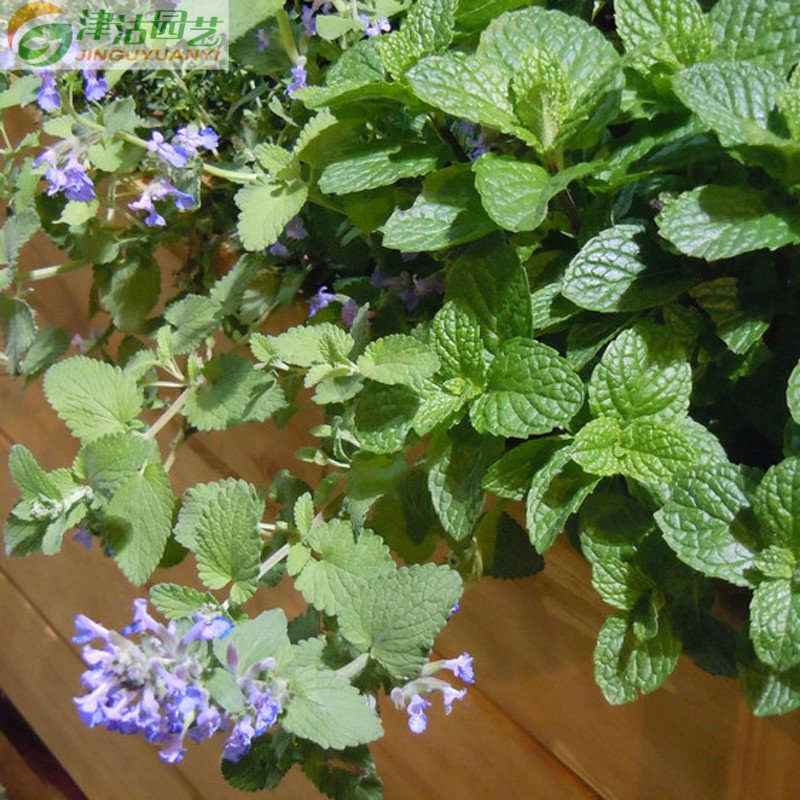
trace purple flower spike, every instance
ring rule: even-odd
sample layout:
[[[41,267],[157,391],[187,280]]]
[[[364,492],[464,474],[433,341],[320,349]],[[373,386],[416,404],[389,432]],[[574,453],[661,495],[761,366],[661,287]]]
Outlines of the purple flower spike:
[[[80,544],[86,549],[90,549],[92,544],[92,537],[90,532],[86,529],[81,527],[75,530],[71,537],[72,541],[78,542]]]
[[[307,72],[304,63],[300,63],[291,68],[292,80],[285,93],[291,96],[299,89],[304,88],[307,84]]]
[[[258,40],[257,51],[260,53],[264,52],[270,43],[270,36],[266,32],[266,30],[261,26],[257,31],[257,42]]]
[[[441,668],[449,670],[458,678],[466,683],[473,684],[474,682],[473,657],[465,652],[456,658],[443,661],[441,664]]]
[[[302,10],[301,15],[301,23],[304,33],[309,36],[315,36],[317,32],[316,25],[316,20],[314,13],[313,6],[309,5],[305,5]]]
[[[348,298],[342,306],[341,313],[341,320],[348,328],[352,328],[359,310],[359,306],[352,298]]]
[[[426,730],[428,722],[424,709],[432,704],[418,694],[414,694],[411,699],[407,707],[407,711],[409,715],[408,724],[411,731],[416,734],[421,734]]]
[[[249,718],[246,717],[237,723],[227,741],[222,756],[224,759],[235,762],[239,761],[249,752],[251,745],[251,741],[255,734],[255,730]]]
[[[166,225],[166,220],[156,209],[153,201],[160,201],[173,196],[175,205],[178,210],[187,210],[193,207],[195,203],[194,198],[187,193],[181,191],[165,180],[157,179],[150,182],[138,199],[127,204],[132,210],[149,212],[144,220],[146,225],[153,227],[162,227]]]
[[[289,256],[290,252],[286,245],[280,242],[277,242],[269,246],[268,251],[273,256],[285,258]]]
[[[41,87],[37,95],[37,103],[41,109],[47,112],[53,112],[59,108],[61,104],[60,96],[55,84],[55,72],[48,70],[43,70],[39,73],[41,78]]]
[[[196,640],[202,640],[221,639],[228,635],[233,627],[233,622],[229,619],[223,616],[216,616],[210,619],[195,612],[195,623],[183,638],[183,642],[186,643]]]
[[[207,127],[198,131],[193,127],[183,127],[178,130],[172,141],[172,145],[183,151],[190,157],[196,156],[201,148],[207,150],[213,150],[217,148],[219,142],[219,138],[213,128]]]
[[[295,215],[286,225],[284,231],[285,235],[290,239],[296,240],[298,241],[307,238],[309,234],[303,223],[301,217]]]
[[[337,295],[327,291],[327,286],[322,286],[319,290],[309,301],[309,318],[314,316],[319,311],[337,300]]]
[[[78,614],[75,619],[76,633],[72,640],[75,644],[85,644],[96,638],[107,639],[109,635],[110,631],[106,628],[90,619],[82,614]]]
[[[173,145],[165,142],[163,135],[158,131],[153,131],[151,138],[147,143],[147,149],[151,152],[156,153],[166,160],[168,163],[177,168],[182,168],[186,166],[189,156],[188,152],[182,147]]]
[[[94,68],[84,67],[83,72],[85,80],[84,90],[87,100],[92,101],[100,101],[108,92],[108,84],[103,77],[98,78]]]
[[[96,195],[92,181],[87,175],[85,166],[80,163],[74,153],[69,157],[64,169],[64,175],[65,181],[64,194],[68,200],[86,202],[96,199]]]

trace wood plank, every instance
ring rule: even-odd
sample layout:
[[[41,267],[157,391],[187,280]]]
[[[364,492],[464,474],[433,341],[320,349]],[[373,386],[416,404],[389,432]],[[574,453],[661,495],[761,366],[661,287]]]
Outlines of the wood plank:
[[[64,800],[63,794],[47,783],[34,772],[5,735],[0,731],[0,784],[7,791],[9,800],[57,800]],[[0,797],[6,796],[0,792]]]

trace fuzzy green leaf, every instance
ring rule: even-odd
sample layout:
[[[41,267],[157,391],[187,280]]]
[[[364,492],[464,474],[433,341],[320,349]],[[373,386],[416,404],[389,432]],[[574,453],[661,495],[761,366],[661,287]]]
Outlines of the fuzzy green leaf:
[[[431,348],[413,337],[400,334],[393,334],[381,338],[369,344],[357,362],[359,370],[364,377],[383,384],[394,385],[400,384],[411,385],[434,374],[439,369],[439,359]]]
[[[783,546],[800,556],[800,458],[794,457],[785,460],[769,469],[759,485],[755,495],[753,506],[757,518],[763,530],[771,543]]]
[[[485,384],[486,369],[480,325],[476,316],[465,303],[457,301],[448,301],[436,314],[431,325],[431,344],[439,360],[443,375],[448,378],[464,378],[479,388]]]
[[[305,203],[308,192],[307,187],[298,181],[288,183],[274,180],[265,176],[239,190],[234,199],[240,211],[238,226],[239,235],[246,250],[254,251],[262,250],[277,241],[286,224],[299,212]]]
[[[199,430],[223,430],[237,423],[245,412],[259,376],[253,368],[251,362],[242,357],[227,353],[214,355],[203,367],[203,375],[205,382],[193,389],[186,402],[183,413],[190,424]]]
[[[201,592],[192,588],[176,584],[160,583],[150,588],[150,599],[154,606],[168,619],[179,619],[192,618],[193,613],[202,609],[215,608],[219,605],[213,596],[207,592]]]
[[[779,578],[764,581],[756,588],[750,606],[750,637],[756,653],[761,661],[780,672],[786,671],[800,664],[800,593],[793,590],[792,580]]]
[[[394,453],[403,447],[412,428],[415,415],[419,406],[419,399],[413,390],[405,386],[387,386],[379,384],[371,384],[361,393],[355,414],[355,422],[356,434],[363,448],[369,452],[380,453]]]

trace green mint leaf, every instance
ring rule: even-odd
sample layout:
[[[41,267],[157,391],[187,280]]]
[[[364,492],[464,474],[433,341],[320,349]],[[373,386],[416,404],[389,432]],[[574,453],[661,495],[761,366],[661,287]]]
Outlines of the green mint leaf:
[[[255,147],[253,152],[260,166],[274,177],[286,177],[285,172],[294,162],[292,154],[279,145],[268,143],[261,143]]]
[[[544,562],[540,555],[531,547],[526,531],[515,519],[500,510],[500,506],[495,506],[481,518],[475,530],[475,536],[480,548],[483,565],[483,575],[503,579],[517,579],[533,575],[544,569]]]
[[[481,31],[494,19],[501,16],[505,12],[527,5],[527,0],[460,0],[456,14],[456,23],[459,30],[471,32]]]
[[[236,670],[238,675],[244,675],[252,667],[269,658],[279,659],[282,653],[288,649],[290,643],[287,631],[288,622],[285,612],[281,609],[271,609],[261,613],[258,617],[236,624],[230,634],[223,639],[216,639],[213,646],[215,654],[221,663],[226,663],[228,648],[232,645],[236,648],[238,659]]]
[[[779,578],[763,581],[755,590],[750,606],[750,636],[755,652],[761,661],[778,671],[783,672],[800,664],[800,593],[794,592],[791,578]]]
[[[159,583],[150,588],[150,599],[154,606],[168,619],[179,619],[192,618],[194,612],[209,608],[216,608],[218,604],[215,598],[209,592],[201,592],[195,589],[181,585],[166,583]]]
[[[533,478],[545,465],[559,448],[564,447],[567,442],[567,437],[553,436],[530,440],[515,447],[506,453],[487,470],[482,482],[483,489],[500,497],[516,500],[523,500],[530,488]]]
[[[721,49],[724,54],[740,62],[749,61],[773,68],[784,73],[800,59],[800,4],[795,0],[782,0],[778,3],[771,0],[718,0],[710,14],[716,40],[721,41]]]
[[[517,254],[507,243],[498,237],[491,237],[474,245],[453,263],[447,278],[447,297],[459,301],[473,312],[479,321],[485,346],[492,352],[496,352],[502,342],[517,337],[529,338],[532,334],[531,308],[529,304],[519,302],[519,298],[530,294],[528,279]]]
[[[470,397],[476,390],[459,377],[446,381],[447,388],[443,390],[432,382],[417,385],[415,389],[419,395],[419,406],[413,421],[413,430],[420,436],[426,435],[441,425],[452,426],[461,415],[458,413],[468,401]]]
[[[720,186],[710,185],[696,188],[667,201],[658,220],[660,234],[686,255],[714,261],[761,249],[774,250],[787,244],[800,241],[797,216],[787,209],[771,210],[769,194],[737,186]]]
[[[199,577],[209,589],[220,589],[233,582],[230,596],[233,603],[240,604],[250,597],[256,589],[261,556],[261,538],[258,527],[264,512],[264,500],[251,484],[241,480],[228,479],[198,486],[188,491],[175,530],[175,539],[196,553]]]
[[[682,71],[673,78],[673,89],[680,100],[717,134],[723,146],[742,144],[781,144],[781,139],[768,131],[769,117],[785,84],[781,77],[772,70],[746,62],[700,64]]]
[[[640,419],[626,424],[613,417],[599,417],[582,428],[576,436],[571,448],[571,456],[586,472],[602,476],[622,474],[647,484],[669,483],[676,475],[694,466],[699,459],[690,439],[681,433],[679,428],[649,419]]]
[[[142,585],[150,576],[160,561],[172,527],[174,499],[165,470],[160,462],[150,463],[123,483],[109,501],[105,511],[106,517],[107,536],[112,549],[114,558],[125,576],[135,585]]]
[[[9,471],[14,482],[24,498],[34,498],[40,495],[55,499],[59,498],[61,494],[53,478],[39,466],[30,450],[19,444],[15,444],[11,448],[8,465]]]
[[[21,76],[7,87],[4,91],[0,92],[0,110],[17,106],[24,106],[34,101],[41,84],[41,80],[39,76],[35,74],[31,74]]]
[[[793,577],[796,565],[796,558],[793,552],[786,548],[775,545],[770,545],[758,553],[755,563],[756,568],[765,578],[784,578],[789,579]]]
[[[431,325],[431,345],[439,359],[442,374],[447,378],[463,378],[477,387],[484,387],[486,378],[486,366],[480,325],[475,314],[465,303],[458,301],[448,301],[436,314]]]
[[[293,513],[295,526],[302,539],[306,538],[311,530],[315,514],[312,497],[310,493],[306,492],[298,498],[294,505]]]
[[[276,337],[270,337],[265,341],[257,339],[254,348],[254,355],[267,363],[276,358],[289,364],[302,367],[311,367],[317,364],[337,365],[348,362],[348,355],[355,345],[351,335],[337,326],[330,323],[322,323],[317,325],[302,325],[293,327]]]
[[[400,77],[424,56],[445,51],[452,40],[455,14],[458,3],[453,0],[420,0],[411,7],[403,22],[402,28],[385,36],[380,37],[379,49],[382,62],[393,76]]]
[[[343,608],[339,617],[342,635],[362,652],[367,652],[397,679],[415,678],[427,660],[435,638],[444,626],[454,605],[461,596],[463,589],[459,574],[448,567],[425,564],[401,568],[366,582]]]
[[[518,160],[512,157],[486,153],[474,162],[475,184],[484,207],[493,221],[506,230],[517,232],[535,230],[544,220],[547,213],[547,203],[550,198],[543,200],[546,194],[550,177],[546,170],[539,165]]]
[[[137,417],[142,407],[142,393],[134,381],[120,370],[105,363],[82,356],[77,356],[52,366],[45,375],[44,388],[48,401],[73,434],[85,444],[108,434],[127,431],[129,423]]]
[[[173,354],[185,354],[193,351],[210,335],[218,328],[221,320],[221,308],[218,302],[209,297],[190,294],[180,300],[169,305],[164,314],[165,319],[175,330],[171,333],[170,344]]]
[[[31,377],[36,375],[48,368],[70,349],[70,338],[67,332],[56,326],[47,326],[37,332],[25,356],[19,364],[19,368],[22,374]]]
[[[12,512],[7,518],[4,525],[4,546],[6,555],[14,557],[21,557],[41,551],[44,536],[49,524],[47,520],[37,521],[17,518]]]
[[[395,488],[406,473],[407,467],[405,460],[402,455],[383,455],[364,452],[358,452],[354,457],[347,475],[347,497],[353,501],[370,504],[378,498],[390,492]]]
[[[648,694],[661,686],[677,665],[681,650],[681,643],[674,634],[667,618],[662,616],[658,622],[658,631],[653,637],[642,641],[636,637],[628,615],[620,613],[609,616],[599,633],[594,655],[596,681],[608,702],[617,705],[635,701],[640,694]]]
[[[676,66],[690,65],[709,57],[712,47],[711,25],[697,0],[617,0],[615,7],[615,19],[618,31],[627,51],[639,51],[643,62],[647,67],[653,60]]]
[[[323,752],[307,755],[300,768],[317,788],[328,797],[333,798],[360,800],[383,800],[383,784],[377,774],[375,763],[369,750],[365,745],[343,751]]]
[[[342,106],[348,106],[369,101],[385,100],[408,105],[416,104],[414,97],[402,84],[383,81],[371,81],[358,80],[338,82],[327,86],[309,86],[297,90],[292,96],[302,101],[308,109],[336,109]],[[304,160],[308,158],[306,153]]]
[[[316,552],[316,558],[306,559],[299,572],[289,569],[295,576],[295,587],[301,592],[308,603],[327,614],[338,615],[365,580],[394,570],[394,563],[384,542],[368,529],[362,530],[361,535],[356,539],[351,525],[341,520],[333,520],[313,527],[302,544],[293,544],[292,551]]]
[[[360,20],[354,20],[349,17],[341,17],[334,14],[319,15],[319,18],[316,22],[316,35],[327,41],[332,41],[349,32],[355,30],[364,29]]]
[[[244,415],[259,377],[250,361],[242,357],[227,353],[214,355],[203,367],[202,373],[204,381],[192,390],[182,412],[191,425],[199,430],[223,430],[237,423]]]
[[[385,223],[383,245],[388,248],[405,251],[434,251],[481,238],[497,228],[484,211],[474,185],[474,178],[469,168],[461,165],[455,165],[431,174],[424,180],[421,192],[409,209],[397,208]]]
[[[566,360],[551,348],[538,342],[519,338],[505,342],[496,355],[488,371],[486,391],[473,404],[470,410],[470,418],[476,430],[501,436],[522,438],[550,432],[555,428],[565,428],[583,404],[583,383]]]
[[[674,484],[671,498],[655,516],[666,542],[685,563],[709,577],[721,578],[739,586],[752,587],[756,553],[760,545],[747,482],[738,468],[729,464],[699,467],[693,474],[682,475]]]
[[[237,715],[244,713],[246,707],[244,693],[233,675],[227,669],[217,668],[212,670],[210,675],[204,679],[204,683],[215,703],[230,714]]]
[[[365,699],[358,690],[334,672],[320,671],[310,668],[303,668],[292,673],[289,684],[292,695],[280,724],[283,728],[296,736],[312,741],[325,748],[341,749],[373,741],[383,736],[383,729],[376,712],[370,708]]]
[[[589,475],[577,464],[570,459],[570,448],[564,448],[555,452],[551,458],[536,472],[531,482],[526,503],[526,525],[532,544],[540,554],[545,553],[563,530],[566,523],[570,516],[578,511],[584,501],[599,483],[599,479],[593,475]]]
[[[264,177],[247,185],[238,191],[234,199],[240,211],[238,226],[239,235],[246,250],[253,251],[263,250],[276,241],[287,223],[299,212],[305,203],[308,191],[306,186],[298,181],[284,182]]]
[[[487,436],[481,436],[462,426],[444,435],[441,443],[442,449],[431,466],[428,478],[428,486],[434,507],[445,530],[458,542],[470,536],[480,515],[485,496],[482,486],[482,480],[487,468],[497,457],[502,447],[501,440]]]
[[[380,50],[382,42],[386,37],[366,37],[342,52],[337,61],[330,66],[326,75],[326,82],[330,85],[367,81],[382,81],[386,76],[386,71],[382,62]]]
[[[770,542],[787,548],[796,555],[800,555],[800,458],[794,457],[785,460],[769,469],[756,490],[753,506],[757,519]]]
[[[588,498],[582,506],[580,512],[580,542],[582,552],[593,565],[606,561],[626,561],[634,559],[639,545],[656,527],[652,512],[640,503],[628,496],[615,494],[595,494]]]
[[[786,714],[800,707],[800,669],[796,668],[785,672],[778,672],[751,657],[749,661],[739,667],[742,690],[751,706],[754,714],[759,717]]]
[[[792,418],[800,426],[800,361],[792,372],[789,379],[787,387],[787,402]]]
[[[666,303],[678,296],[692,281],[681,272],[678,265],[649,243],[643,224],[620,224],[606,230],[589,241],[571,261],[562,281],[561,293],[581,308],[600,312],[635,311]]]
[[[640,418],[649,418],[667,422],[677,421],[686,417],[692,386],[692,372],[683,346],[663,328],[652,324],[641,324],[622,332],[606,349],[600,362],[592,374],[588,390],[591,411],[596,416],[608,416],[627,421]]]
[[[441,150],[426,143],[412,143],[406,144],[378,141],[370,144],[358,143],[349,151],[345,151],[323,169],[319,179],[319,190],[327,194],[342,194],[391,185],[401,179],[424,175],[436,169],[439,164]]]
[[[592,584],[599,595],[605,602],[621,610],[630,611],[634,609],[641,598],[655,590],[656,586],[652,579],[634,564],[629,562],[614,558],[607,558],[593,562],[592,577]]]
[[[146,463],[160,463],[161,459],[157,445],[154,441],[134,432],[125,432],[106,435],[85,445],[80,454],[84,474],[95,492],[107,499],[111,498],[123,484],[141,470]]]
[[[501,63],[459,53],[425,57],[405,74],[415,94],[424,102],[454,116],[510,134],[533,146],[537,143],[536,137],[525,130],[516,116],[509,96],[511,74]]]
[[[400,334],[393,334],[379,339],[369,344],[364,352],[358,359],[358,369],[364,377],[383,384],[394,385],[398,384],[413,385],[418,381],[432,376],[439,369],[439,359],[431,348],[413,337]]]
[[[28,304],[19,299],[0,295],[0,329],[2,329],[4,347],[3,351],[7,359],[6,369],[9,374],[14,375],[19,374],[20,364],[24,356],[35,340],[36,328],[32,310]]]
[[[387,386],[379,384],[369,384],[361,394],[355,413],[355,431],[363,449],[375,453],[393,453],[402,449],[411,430],[419,405],[419,399],[411,388],[404,386]]]

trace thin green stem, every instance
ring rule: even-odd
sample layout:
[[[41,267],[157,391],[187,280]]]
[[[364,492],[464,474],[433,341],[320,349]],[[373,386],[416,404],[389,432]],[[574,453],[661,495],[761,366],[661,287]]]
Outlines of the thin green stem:
[[[275,14],[278,23],[279,41],[282,47],[293,64],[297,65],[304,62],[303,56],[299,55],[287,12],[283,8],[279,8]]]
[[[84,261],[73,261],[63,264],[40,268],[30,271],[17,273],[17,282],[20,283],[44,280],[78,270],[89,265]]]
[[[188,399],[192,387],[187,387],[181,394],[169,407],[145,434],[146,438],[153,439],[169,422],[181,409]]]
[[[344,679],[349,680],[353,677],[361,672],[367,665],[369,658],[369,653],[362,653],[351,662],[336,670],[336,674]]]
[[[258,578],[259,580],[264,577],[267,573],[288,556],[291,546],[288,542],[280,548],[262,564]]]

